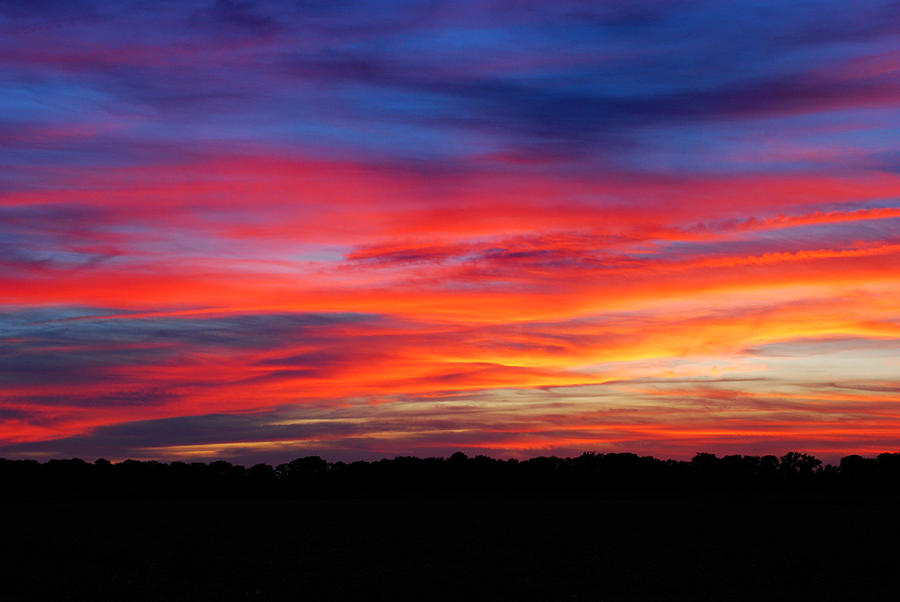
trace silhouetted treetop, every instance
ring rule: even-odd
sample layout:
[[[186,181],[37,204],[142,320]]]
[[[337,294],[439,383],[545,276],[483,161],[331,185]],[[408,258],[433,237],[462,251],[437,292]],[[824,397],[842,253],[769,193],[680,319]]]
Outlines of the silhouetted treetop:
[[[749,493],[781,492],[862,493],[900,493],[900,453],[884,453],[872,459],[856,455],[844,457],[837,466],[825,465],[812,455],[792,451],[780,457],[735,455],[720,457],[710,453],[698,453],[689,461],[665,460],[628,453],[585,453],[574,458],[538,457],[525,460],[500,460],[481,455],[471,458],[459,451],[446,458],[422,458],[403,456],[370,462],[329,462],[318,456],[302,457],[274,467],[260,463],[249,468],[220,460],[207,463],[164,462],[127,460],[116,463],[100,458],[92,464],[79,459],[55,459],[44,462],[0,459],[0,482],[3,496],[98,494],[151,496],[216,495],[381,495],[400,494],[589,492],[594,493],[693,493],[716,492]]]

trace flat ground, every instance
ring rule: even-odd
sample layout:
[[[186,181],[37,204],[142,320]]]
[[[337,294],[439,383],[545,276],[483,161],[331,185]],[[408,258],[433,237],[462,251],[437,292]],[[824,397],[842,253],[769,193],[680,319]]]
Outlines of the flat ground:
[[[157,501],[109,500],[2,502],[3,528],[2,600],[397,600],[779,600],[896,600],[900,561],[900,504],[895,500],[840,502],[769,500],[604,499],[563,497],[345,500],[167,500]]]

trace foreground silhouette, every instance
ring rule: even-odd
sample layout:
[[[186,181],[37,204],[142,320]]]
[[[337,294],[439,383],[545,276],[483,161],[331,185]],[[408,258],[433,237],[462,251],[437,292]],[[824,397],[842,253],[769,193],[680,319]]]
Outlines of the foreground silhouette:
[[[573,458],[539,457],[523,461],[494,459],[484,456],[470,458],[459,451],[448,458],[399,457],[372,462],[330,463],[317,456],[305,457],[274,467],[260,463],[249,468],[223,461],[200,463],[142,461],[128,460],[114,464],[102,458],[91,464],[79,459],[53,460],[42,463],[31,460],[0,460],[0,482],[5,496],[25,495],[111,493],[123,495],[369,495],[464,493],[569,493],[580,492],[605,493],[753,492],[816,493],[900,493],[900,453],[884,453],[872,459],[854,455],[843,458],[838,466],[826,465],[813,456],[793,451],[781,457],[733,455],[722,457],[700,452],[691,461],[664,460],[627,453],[585,453]]]
[[[509,600],[698,601],[895,600],[900,559],[895,548],[900,536],[900,472],[897,454],[845,458],[836,466],[826,466],[811,456],[793,453],[779,458],[699,454],[690,461],[666,461],[629,454],[586,454],[573,458],[539,458],[518,462],[455,454],[447,459],[398,458],[374,462],[332,463],[310,456],[275,467],[260,465],[247,468],[226,463],[88,462],[69,460],[0,462],[5,560],[0,565],[3,601],[390,600]]]

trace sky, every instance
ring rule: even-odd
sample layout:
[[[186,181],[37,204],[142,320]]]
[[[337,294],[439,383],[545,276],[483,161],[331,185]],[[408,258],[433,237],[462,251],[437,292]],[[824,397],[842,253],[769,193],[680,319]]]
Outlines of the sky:
[[[446,456],[457,450],[502,458],[612,451],[686,459],[698,452],[780,455],[794,449],[827,459],[900,450],[900,2],[755,0],[586,2],[568,0],[336,1],[0,0],[0,457],[45,459],[63,457],[278,463],[309,454],[345,461],[406,455]]]

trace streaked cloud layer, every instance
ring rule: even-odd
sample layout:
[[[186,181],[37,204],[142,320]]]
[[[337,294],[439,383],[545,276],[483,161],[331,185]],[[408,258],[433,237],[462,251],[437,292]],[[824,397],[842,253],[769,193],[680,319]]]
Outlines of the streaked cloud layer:
[[[245,462],[317,454],[336,459],[467,451],[501,456],[624,450],[679,457],[702,451],[774,454],[797,448],[823,457],[894,450],[900,445],[900,9],[896,2],[566,2],[109,2],[43,0],[0,3],[0,456],[232,458]]]

